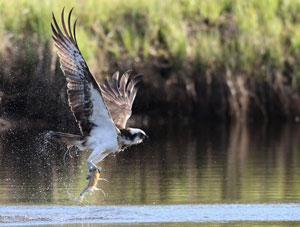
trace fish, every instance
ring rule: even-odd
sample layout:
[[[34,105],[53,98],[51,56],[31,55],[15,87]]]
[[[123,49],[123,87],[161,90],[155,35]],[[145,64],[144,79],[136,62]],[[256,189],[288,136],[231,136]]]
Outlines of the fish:
[[[105,192],[103,190],[96,187],[98,181],[101,180],[106,180],[102,178],[100,178],[100,171],[97,169],[93,169],[91,173],[88,175],[87,176],[87,184],[80,194],[79,199],[82,200],[85,194],[91,192],[95,191],[96,190],[101,190],[105,197]]]

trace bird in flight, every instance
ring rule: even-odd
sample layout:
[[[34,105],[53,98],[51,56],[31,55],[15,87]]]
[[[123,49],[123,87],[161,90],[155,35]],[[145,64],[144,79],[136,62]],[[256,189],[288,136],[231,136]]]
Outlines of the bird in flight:
[[[132,113],[132,107],[137,91],[137,83],[142,79],[140,75],[131,76],[131,71],[127,71],[121,77],[118,72],[114,73],[110,81],[107,77],[102,84],[99,84],[91,73],[84,58],[81,53],[76,40],[76,19],[72,28],[71,23],[72,8],[68,16],[68,24],[66,25],[64,19],[64,8],[61,14],[62,29],[58,24],[53,13],[53,23],[51,23],[54,43],[57,49],[57,53],[60,58],[61,68],[67,80],[67,85],[68,103],[81,131],[81,135],[75,135],[67,133],[53,132],[53,136],[65,142],[70,146],[76,146],[79,150],[86,151],[92,151],[87,160],[89,174],[96,169],[100,171],[100,168],[96,164],[103,160],[109,154],[118,152],[132,145],[141,143],[149,138],[143,130],[135,128],[127,128],[126,124]]]

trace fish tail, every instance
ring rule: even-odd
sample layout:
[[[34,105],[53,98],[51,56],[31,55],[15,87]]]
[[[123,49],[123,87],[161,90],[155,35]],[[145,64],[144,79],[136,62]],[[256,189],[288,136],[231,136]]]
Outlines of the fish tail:
[[[80,197],[83,197],[86,192],[87,192],[88,188],[88,186],[86,186],[82,191],[80,194]]]

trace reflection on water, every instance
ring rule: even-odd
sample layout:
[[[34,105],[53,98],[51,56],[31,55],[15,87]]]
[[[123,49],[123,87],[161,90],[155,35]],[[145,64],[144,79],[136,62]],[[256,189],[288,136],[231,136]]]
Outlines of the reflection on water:
[[[300,198],[300,125],[264,125],[248,127],[242,124],[228,125],[208,125],[184,125],[178,126],[174,125],[162,126],[154,125],[146,130],[150,137],[149,142],[127,150],[115,156],[108,157],[101,163],[102,169],[101,177],[105,178],[110,182],[99,182],[98,184],[107,194],[106,199],[99,190],[85,197],[84,204],[190,204],[213,203],[243,203],[298,202]],[[74,199],[85,186],[86,162],[89,153],[71,152],[72,157],[68,156],[64,159],[65,147],[54,144],[44,144],[42,132],[33,130],[9,131],[0,135],[0,204],[49,204],[79,204]]]

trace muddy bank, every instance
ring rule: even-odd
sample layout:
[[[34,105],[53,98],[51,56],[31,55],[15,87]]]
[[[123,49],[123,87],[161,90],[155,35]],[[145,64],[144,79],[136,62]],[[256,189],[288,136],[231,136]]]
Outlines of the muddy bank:
[[[270,73],[270,79],[266,80],[262,77],[255,77],[243,74],[233,75],[221,66],[209,68],[195,68],[192,63],[188,62],[182,67],[178,69],[175,64],[160,57],[149,59],[145,62],[136,64],[120,60],[111,63],[111,71],[107,75],[118,69],[122,72],[132,67],[135,73],[140,73],[144,75],[134,107],[134,113],[155,117],[166,118],[186,118],[199,119],[222,120],[238,119],[242,120],[275,119],[284,119],[299,120],[300,112],[300,102],[299,89],[294,89],[289,81],[293,72],[274,71]],[[67,104],[66,83],[59,65],[58,59],[50,44],[42,46],[35,40],[31,45],[37,47],[37,52],[30,52],[26,47],[26,41],[8,47],[0,63],[0,117],[9,120],[38,120],[62,125],[69,128],[71,124],[75,131],[76,128],[72,114]],[[100,81],[101,76],[97,75]]]
[[[275,71],[270,80],[264,78],[254,77],[246,74],[232,75],[223,67],[216,68],[212,70],[196,69],[189,63],[179,71],[169,65],[169,68],[157,67],[157,64],[152,64],[158,60],[154,59],[151,63],[140,70],[145,73],[144,83],[137,99],[137,108],[140,113],[146,113],[154,116],[189,118],[217,120],[273,120],[277,119],[286,120],[294,120],[299,121],[300,111],[300,103],[299,88],[293,89],[291,84],[286,82],[287,78],[292,76]]]

